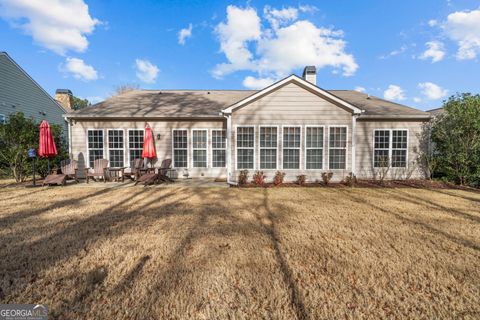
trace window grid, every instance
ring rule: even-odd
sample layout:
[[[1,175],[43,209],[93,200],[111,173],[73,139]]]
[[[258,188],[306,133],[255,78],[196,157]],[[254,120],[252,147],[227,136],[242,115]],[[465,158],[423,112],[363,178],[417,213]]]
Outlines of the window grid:
[[[188,167],[188,130],[184,129],[173,129],[172,139],[173,147],[174,167],[179,168],[184,168]]]
[[[226,133],[223,129],[221,130],[212,130],[212,167],[226,167]]]
[[[138,158],[142,158],[143,145],[144,141],[144,130],[142,129],[133,129],[128,131],[128,135],[129,155],[129,161],[131,162]]]
[[[254,127],[237,127],[236,146],[237,144],[237,169],[254,169],[254,148],[255,144],[254,133]]]
[[[306,152],[306,169],[323,169],[323,156],[324,134],[324,127],[312,127],[308,126],[306,129],[306,146],[305,144]]]
[[[277,169],[277,161],[278,131],[277,127],[265,126],[266,127],[261,126],[260,129],[260,169]]]
[[[347,140],[347,127],[329,127],[329,169],[346,169],[346,162]]]
[[[110,167],[124,167],[124,134],[123,130],[117,129],[109,129],[108,132],[108,143],[109,159],[109,163]]]
[[[104,158],[103,157],[104,141],[103,134],[103,130],[97,130],[93,129],[91,130],[87,130],[87,139],[89,167],[93,168],[95,160]]]
[[[193,167],[207,168],[207,142],[208,130],[202,130],[192,130],[192,145],[193,153],[192,151],[193,159]]]
[[[403,168],[407,167],[408,139],[408,131],[404,129],[379,129],[374,131],[374,167],[377,168],[386,167],[390,166],[394,168]]]
[[[290,127],[283,127],[283,169],[300,169],[300,151],[301,131],[301,127],[292,126]]]

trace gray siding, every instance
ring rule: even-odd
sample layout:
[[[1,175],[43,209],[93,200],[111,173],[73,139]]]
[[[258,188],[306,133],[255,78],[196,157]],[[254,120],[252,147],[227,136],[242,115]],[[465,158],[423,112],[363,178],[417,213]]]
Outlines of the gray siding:
[[[8,117],[9,114],[16,112],[23,112],[26,117],[33,117],[37,122],[45,119],[51,123],[62,125],[66,137],[67,131],[66,123],[62,117],[65,111],[56,104],[49,95],[44,92],[26,73],[4,53],[0,53],[0,113]]]

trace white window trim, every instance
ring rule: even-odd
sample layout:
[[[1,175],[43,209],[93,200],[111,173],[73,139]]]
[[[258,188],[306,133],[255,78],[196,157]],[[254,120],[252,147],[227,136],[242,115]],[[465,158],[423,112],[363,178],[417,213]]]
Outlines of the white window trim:
[[[348,125],[328,125],[327,140],[327,157],[326,161],[327,167],[326,165],[327,170],[332,171],[343,171],[348,170],[348,159],[349,154],[348,151],[349,147],[348,140],[349,135],[348,134],[349,128],[348,130]],[[331,169],[330,166],[330,138],[330,130],[331,128],[335,128],[338,127],[342,127],[346,128],[346,142],[345,151],[346,149],[345,158],[345,168],[343,169]],[[340,148],[332,148],[335,149],[342,149]]]
[[[190,145],[191,149],[191,168],[201,169],[205,169],[210,168],[209,163],[209,130],[207,129],[191,129],[191,141]],[[193,132],[195,131],[202,131],[206,132],[206,147],[204,148],[194,148],[193,141]],[[194,167],[194,150],[205,150],[206,152],[206,166],[204,167]],[[187,140],[188,142],[188,137]]]
[[[253,170],[255,171],[257,167],[256,166],[256,129],[254,125],[236,125],[235,128],[234,132],[235,138],[235,153],[234,157],[235,161],[235,170]],[[238,166],[238,156],[237,158],[238,152],[238,140],[237,142],[238,136],[238,128],[253,128],[254,130],[254,144],[253,148],[239,148],[242,149],[253,149],[253,168],[249,169],[239,169]]]
[[[228,141],[227,134],[227,130],[223,128],[220,128],[216,129],[210,129],[210,138],[211,136],[210,145],[210,150],[211,154],[210,161],[210,168],[226,168],[227,166],[227,145]],[[213,164],[213,151],[215,150],[224,150],[225,152],[225,166],[223,167],[214,167]],[[213,131],[223,131],[224,133],[225,139],[224,144],[225,142],[225,148],[213,148]]]
[[[311,171],[312,170],[323,170],[326,168],[325,163],[326,158],[325,156],[326,152],[325,143],[325,126],[323,125],[307,125],[305,126],[304,135],[304,166],[305,170]],[[309,128],[322,128],[323,132],[323,141],[322,154],[322,168],[320,169],[308,169],[307,166],[307,150],[311,149],[315,150],[319,148],[307,148],[307,129]]]
[[[105,138],[107,139],[106,150],[106,157],[103,158],[108,159],[109,163],[109,167],[111,166],[111,162],[110,155],[109,150],[110,152],[109,141],[109,131],[122,131],[123,141],[123,149],[122,147],[123,155],[124,167],[126,167],[125,158],[126,160],[125,152],[126,148],[125,143],[126,139],[125,138],[125,130],[121,128],[107,128],[106,131],[106,136],[104,136],[104,140]],[[112,147],[112,150],[121,150],[119,149],[113,149]]]
[[[302,165],[303,161],[302,152],[302,126],[300,125],[282,125],[281,140],[281,151],[282,157],[281,166],[281,170],[288,171],[303,170]],[[284,130],[286,127],[291,128],[291,127],[296,128],[300,128],[300,138],[299,143],[300,141],[300,146],[298,147],[299,151],[299,168],[290,169],[285,169],[284,166],[284,155],[283,153],[284,149],[298,149],[296,148],[284,148]]]
[[[279,153],[280,147],[280,142],[282,141],[280,138],[281,133],[280,132],[280,126],[278,125],[259,125],[258,128],[258,166],[259,170],[279,170],[280,166],[279,162],[280,156],[280,151]],[[261,166],[261,149],[276,149],[274,148],[262,148],[260,143],[261,129],[261,128],[265,127],[273,127],[277,129],[277,143],[276,152],[277,150],[276,159],[276,168],[274,169],[262,169]]]
[[[389,136],[388,163],[388,167],[386,168],[397,169],[408,169],[409,165],[409,129],[403,128],[377,128],[373,130],[372,145],[373,145],[372,152],[372,168],[376,169],[380,169],[385,167],[375,167],[375,135],[376,131],[390,131]],[[407,133],[407,147],[404,149],[394,149],[397,150],[406,150],[406,166],[404,167],[392,167],[392,163],[391,165],[392,160],[393,142],[393,131],[406,131]]]
[[[87,128],[86,133],[87,131],[86,138],[86,157],[86,168],[91,168],[90,165],[90,152],[88,136],[88,132],[91,131],[102,131],[103,143],[103,149],[102,147],[103,155],[103,159],[106,159],[106,142],[105,129],[101,128]],[[99,149],[93,149],[96,150],[101,150]]]
[[[127,129],[127,149],[127,153],[128,161],[127,163],[129,167],[131,163],[131,161],[134,159],[130,159],[130,150],[131,152],[130,145],[130,140],[129,142],[130,135],[130,131],[142,131],[144,132],[143,134],[145,135],[145,129],[143,128],[131,128]],[[138,150],[136,148],[132,150]],[[143,151],[143,146],[142,149]]]
[[[187,169],[189,169],[189,148],[190,144],[189,133],[189,129],[187,128],[172,128],[171,133],[171,142],[172,168]],[[174,131],[187,131],[187,147],[186,149],[182,148],[177,150],[187,150],[187,167],[176,167],[175,164],[175,155],[174,150],[175,152],[174,143]]]

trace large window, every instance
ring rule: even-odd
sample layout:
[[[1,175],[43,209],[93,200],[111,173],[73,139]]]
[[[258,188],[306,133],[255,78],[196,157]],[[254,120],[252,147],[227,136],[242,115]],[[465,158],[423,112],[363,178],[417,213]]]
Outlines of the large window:
[[[323,156],[324,134],[324,128],[320,127],[306,126],[306,147],[305,145],[306,152],[306,169],[323,169]]]
[[[390,166],[396,168],[407,167],[408,132],[407,130],[402,130],[382,129],[374,131],[374,167],[386,167]]]
[[[108,140],[109,162],[109,167],[124,167],[124,134],[123,130],[108,130]]]
[[[193,167],[199,167],[203,168],[207,167],[207,142],[208,130],[205,130],[192,130],[192,138],[193,160]]]
[[[226,167],[226,135],[225,130],[212,130],[212,167]]]
[[[276,169],[277,167],[277,127],[265,127],[261,126],[260,129],[260,169]]]
[[[329,127],[329,169],[346,169],[346,163],[347,141],[347,127]]]
[[[301,127],[291,126],[293,127],[283,127],[283,169],[300,169],[300,157]]]
[[[173,142],[173,149],[174,167],[179,168],[184,168],[188,167],[188,130],[179,129],[175,129],[172,136]]]
[[[254,169],[254,149],[255,145],[254,132],[254,127],[237,127],[237,135],[236,139],[237,151],[237,169]]]
[[[93,168],[95,160],[104,158],[103,151],[104,153],[104,141],[103,130],[98,130],[94,129],[96,130],[89,130],[87,131],[88,147],[88,155],[89,167]]]
[[[128,131],[129,154],[129,161],[133,161],[138,158],[142,158],[143,145],[144,139],[144,130],[142,129],[133,129]]]

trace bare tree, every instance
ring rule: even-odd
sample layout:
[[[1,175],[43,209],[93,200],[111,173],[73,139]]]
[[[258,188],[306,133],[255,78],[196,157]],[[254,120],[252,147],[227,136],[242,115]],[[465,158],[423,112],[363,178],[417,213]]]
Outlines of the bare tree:
[[[133,90],[137,90],[139,89],[139,85],[137,84],[123,84],[115,87],[114,91],[112,94],[112,96],[120,95]]]

